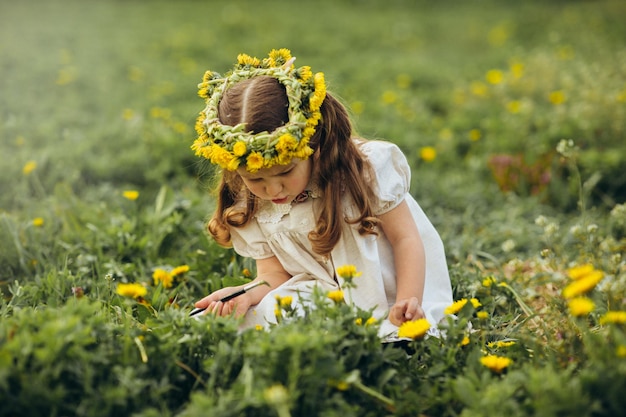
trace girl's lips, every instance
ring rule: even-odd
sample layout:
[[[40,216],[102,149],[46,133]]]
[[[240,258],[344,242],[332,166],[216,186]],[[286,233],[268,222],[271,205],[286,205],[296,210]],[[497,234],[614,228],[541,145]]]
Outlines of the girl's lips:
[[[288,197],[285,197],[281,199],[274,199],[270,201],[275,204],[285,204],[287,203],[289,199]]]

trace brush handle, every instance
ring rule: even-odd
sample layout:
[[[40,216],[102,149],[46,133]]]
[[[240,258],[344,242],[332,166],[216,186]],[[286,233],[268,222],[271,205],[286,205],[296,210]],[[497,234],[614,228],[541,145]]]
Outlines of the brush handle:
[[[226,302],[241,295],[254,288],[260,285],[269,285],[264,281],[260,281],[253,283],[243,287],[243,288],[220,299],[219,302]],[[190,312],[189,316],[194,316],[204,311],[207,308],[196,308]]]

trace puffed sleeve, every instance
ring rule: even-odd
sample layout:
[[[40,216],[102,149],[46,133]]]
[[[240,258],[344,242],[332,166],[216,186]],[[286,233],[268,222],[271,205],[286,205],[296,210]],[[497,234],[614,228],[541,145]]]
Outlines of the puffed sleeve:
[[[374,211],[377,216],[383,214],[394,208],[402,202],[409,191],[411,175],[411,171],[405,156],[398,146],[389,142],[372,140],[363,142],[360,146],[361,150],[369,160],[373,168],[377,186],[377,192],[379,199]]]
[[[268,258],[274,255],[255,218],[249,223],[245,227],[231,228],[231,242],[236,253],[244,257],[247,257],[255,259],[263,259]]]

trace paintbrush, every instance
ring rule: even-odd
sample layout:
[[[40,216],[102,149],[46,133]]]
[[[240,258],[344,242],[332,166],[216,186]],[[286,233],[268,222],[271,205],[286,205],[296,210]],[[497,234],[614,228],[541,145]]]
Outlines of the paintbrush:
[[[270,286],[267,282],[263,280],[254,282],[245,286],[239,290],[220,299],[219,302],[226,302],[243,294],[261,285],[265,285]],[[195,308],[190,312],[189,316],[194,316],[206,310],[206,308]]]

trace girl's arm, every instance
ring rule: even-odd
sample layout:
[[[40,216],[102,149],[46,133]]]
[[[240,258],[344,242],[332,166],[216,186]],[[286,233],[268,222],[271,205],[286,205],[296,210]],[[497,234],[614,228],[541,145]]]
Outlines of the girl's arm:
[[[421,306],[424,289],[425,275],[425,253],[422,240],[417,227],[407,203],[404,201],[395,208],[380,216],[382,223],[382,229],[392,247],[396,272],[396,281],[397,287],[396,302],[389,311],[389,319],[393,325],[399,325],[406,321],[415,320],[425,316]]]
[[[244,287],[243,286],[229,287],[223,288],[214,292],[195,303],[195,307],[200,308],[206,308],[206,312],[210,312],[218,315],[225,316],[232,314],[234,312],[237,317],[245,314],[251,306],[258,304],[271,290],[276,288],[292,277],[285,270],[282,265],[275,256],[264,259],[256,260],[257,272],[257,277],[251,282],[255,282],[263,280],[267,282],[269,286],[262,285],[231,300],[224,303],[219,301],[222,298]]]

